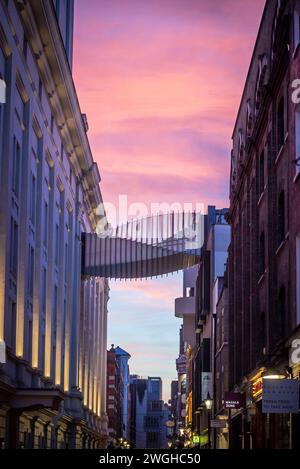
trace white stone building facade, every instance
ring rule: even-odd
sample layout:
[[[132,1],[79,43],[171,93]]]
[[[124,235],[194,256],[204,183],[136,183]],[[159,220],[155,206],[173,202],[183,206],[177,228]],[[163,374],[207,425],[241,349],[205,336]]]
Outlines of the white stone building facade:
[[[86,119],[82,116],[71,74],[74,0],[55,1],[43,0],[0,0],[0,77],[6,84],[5,103],[0,104],[0,386],[0,447],[35,448],[96,447],[105,446],[107,430],[106,403],[106,352],[108,285],[107,280],[100,278],[83,279],[81,273],[81,233],[94,231],[96,226],[95,209],[101,201],[99,170],[92,157],[87,135]]]

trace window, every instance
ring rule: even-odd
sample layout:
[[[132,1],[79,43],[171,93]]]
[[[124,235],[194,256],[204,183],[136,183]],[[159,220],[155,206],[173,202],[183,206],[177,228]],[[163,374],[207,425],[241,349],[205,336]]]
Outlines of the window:
[[[73,216],[71,210],[68,215],[68,231],[70,232],[72,230],[73,222]]]
[[[160,411],[161,409],[161,401],[151,401],[150,408],[153,411]]]
[[[259,330],[260,336],[260,351],[263,355],[265,353],[266,349],[266,317],[265,312],[262,312],[260,316],[260,332]]]
[[[43,239],[44,247],[47,248],[48,236],[48,205],[46,201],[44,204],[44,235]]]
[[[296,239],[296,287],[297,307],[297,325],[299,325],[300,323],[300,234]]]
[[[281,192],[278,199],[278,244],[280,244],[284,241],[285,237],[285,196],[284,191],[281,191]]]
[[[35,224],[35,220],[36,204],[36,180],[35,175],[31,173],[31,178],[30,197],[30,220],[33,225]]]
[[[71,7],[71,3],[70,0],[67,0],[66,17],[66,34],[65,45],[69,62],[71,62],[71,58],[70,54],[71,50],[70,44],[70,40],[72,40],[70,28]]]
[[[23,52],[25,60],[26,62],[27,58],[28,44],[28,42],[26,38],[24,34],[23,43]]]
[[[10,298],[9,301],[9,318],[10,322],[9,335],[9,344],[12,350],[15,351],[16,347],[16,301]]]
[[[6,99],[6,84],[1,73],[0,74],[0,104],[1,104],[5,103]],[[4,106],[0,105],[0,137],[2,140],[3,124],[3,107]],[[1,55],[0,58],[1,60]]]
[[[52,308],[52,336],[53,340],[52,341],[52,355],[51,359],[52,367],[52,372],[51,374],[53,378],[55,377],[56,361],[56,347],[57,327],[57,318],[58,298],[58,288],[56,284],[54,287],[53,301]]]
[[[239,133],[238,150],[238,156],[240,160],[243,160],[244,152],[244,134],[242,129],[239,129]]]
[[[286,295],[285,288],[286,287],[282,286],[279,291],[278,300],[278,336],[280,339],[284,337],[286,328],[285,326],[286,318]]]
[[[18,225],[12,216],[11,220],[11,224],[10,243],[10,269],[11,273],[15,276],[17,275],[18,265]]]
[[[251,136],[252,128],[252,112],[251,101],[249,98],[247,101],[247,114],[246,123],[247,137],[249,137]]]
[[[41,297],[42,313],[44,317],[46,313],[46,288],[47,276],[47,272],[45,268],[43,268],[42,277],[42,293]]]
[[[56,337],[57,321],[57,316],[58,298],[58,288],[56,284],[54,287],[53,303],[53,307],[52,324],[52,330],[55,337]]]
[[[294,48],[295,50],[300,42],[300,16],[299,11],[295,10],[294,13]]]
[[[279,151],[283,145],[284,144],[285,132],[285,128],[284,107],[284,99],[282,96],[281,98],[278,105],[277,112],[277,150]]]
[[[46,303],[47,281],[47,271],[44,267],[42,273],[42,283],[41,304],[42,310],[41,331],[41,363],[40,365],[42,370],[44,371],[45,365],[45,327],[46,307]]]
[[[259,195],[260,195],[264,192],[265,182],[265,162],[264,151],[263,151],[260,156],[259,163]]]
[[[42,86],[42,82],[40,78],[39,79],[39,85],[38,85],[39,87],[38,92],[40,101],[42,101],[42,88],[43,90]]]
[[[63,306],[63,310],[62,327],[62,352],[64,356],[65,348],[65,343],[66,325],[66,316],[67,310],[66,303],[66,299],[64,299]]]
[[[295,154],[296,164],[296,173],[297,175],[300,171],[300,107],[298,107],[295,114],[295,140],[296,140],[295,144],[296,156]]]
[[[70,186],[72,186],[72,176],[73,172],[72,174],[72,168],[70,164],[69,167],[69,176]]]
[[[28,262],[28,294],[32,297],[33,297],[34,281],[34,249],[30,246],[29,245]]]
[[[32,342],[33,336],[32,338],[33,330],[33,324],[31,319],[29,319],[27,325],[27,338],[26,345],[27,343],[26,357],[29,363],[33,362],[32,361]]]
[[[59,228],[58,224],[56,224],[55,231],[55,264],[58,265],[59,257]]]
[[[69,244],[65,243],[65,264],[64,269],[65,279],[65,283],[67,283],[68,275],[68,245]]]
[[[263,275],[265,271],[265,266],[266,262],[265,255],[265,235],[264,230],[261,234],[260,239],[260,260],[260,275]]]
[[[20,146],[16,138],[14,137],[13,158],[12,179],[12,190],[17,198],[19,194],[20,184]]]
[[[55,0],[55,6],[57,17],[58,18],[59,18],[60,8],[60,0]]]

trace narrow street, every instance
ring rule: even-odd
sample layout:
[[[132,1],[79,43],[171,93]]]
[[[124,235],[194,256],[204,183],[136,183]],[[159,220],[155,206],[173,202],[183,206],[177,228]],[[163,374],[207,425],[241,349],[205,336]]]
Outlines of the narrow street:
[[[282,458],[300,447],[300,101],[300,0],[44,0],[0,0],[0,450],[91,450],[75,464],[119,465],[131,467],[148,464],[257,464],[256,450],[264,450],[267,458]],[[49,465],[57,452],[49,451]]]

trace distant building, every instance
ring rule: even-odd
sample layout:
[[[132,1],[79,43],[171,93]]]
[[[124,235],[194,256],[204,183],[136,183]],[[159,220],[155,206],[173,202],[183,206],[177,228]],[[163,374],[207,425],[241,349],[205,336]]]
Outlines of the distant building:
[[[131,423],[130,442],[135,448],[142,449],[158,449],[167,447],[167,432],[166,423],[169,417],[169,408],[164,406],[162,399],[162,383],[161,378],[153,377],[141,378],[133,374],[130,378],[131,408]]]
[[[176,427],[176,423],[178,418],[178,380],[173,380],[171,383],[171,397],[169,402],[170,406],[170,411],[172,418],[174,421]]]
[[[115,348],[115,352],[117,361],[118,379],[118,419],[117,436],[126,440],[130,439],[129,438],[129,405],[130,401],[129,396],[129,390],[130,380],[129,367],[128,362],[130,358],[130,354],[118,346]]]
[[[217,307],[222,289],[224,273],[226,266],[230,236],[230,227],[226,219],[227,209],[217,209],[213,206],[208,206],[205,239],[202,250],[197,281],[197,312],[195,318],[196,343],[194,357],[194,374],[193,425],[194,430],[199,432],[201,445],[215,447],[215,440],[216,432],[212,430],[209,433],[209,419],[216,414],[216,352],[217,348],[216,335],[216,319]],[[204,402],[209,396],[214,403],[211,411],[207,413]]]
[[[118,422],[118,365],[115,350],[112,345],[112,347],[107,353],[107,405],[108,427],[108,439],[109,443],[115,444],[117,440]]]
[[[73,25],[73,1],[19,1],[8,0],[0,2],[0,79],[6,82],[5,103],[0,103],[0,361],[0,447],[23,448],[88,448],[104,446],[107,434],[106,397],[106,346],[108,283],[104,278],[84,279],[81,274],[82,232],[93,232],[96,227],[95,209],[102,200],[99,184],[101,176],[92,156],[71,73]]]
[[[181,429],[185,428],[186,408],[186,360],[185,347],[183,337],[183,326],[181,326],[179,333],[179,355],[176,361],[176,368],[178,376],[178,387],[177,410],[177,417],[176,428],[178,434]]]
[[[227,251],[230,240],[230,227],[225,218],[228,209],[217,209],[213,206],[209,206],[207,213],[204,217],[204,238],[201,250],[199,264],[183,272],[183,295],[175,300],[175,316],[182,319],[182,325],[180,331],[179,357],[176,361],[178,376],[178,403],[177,432],[184,429],[186,440],[192,444],[193,432],[201,436],[201,443],[204,445],[208,444],[208,424],[207,417],[202,410],[204,400],[209,392],[213,399],[215,370],[215,316],[220,286],[219,277],[223,277],[227,256]]]
[[[177,361],[178,381],[178,401],[180,408],[178,422],[180,428],[185,428],[187,433],[191,437],[192,428],[193,394],[193,362],[194,350],[196,341],[195,330],[196,296],[196,285],[198,274],[198,265],[183,271],[183,292],[182,297],[175,299],[175,317],[182,319],[182,327],[180,333],[180,340],[182,343],[179,348],[183,350]]]

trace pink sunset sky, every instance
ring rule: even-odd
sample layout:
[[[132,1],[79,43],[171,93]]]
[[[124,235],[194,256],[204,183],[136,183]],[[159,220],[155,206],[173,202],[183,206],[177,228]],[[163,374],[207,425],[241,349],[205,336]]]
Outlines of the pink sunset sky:
[[[119,194],[127,194],[129,203],[136,202],[152,203],[159,202],[202,203],[224,207],[228,205],[229,169],[232,131],[265,0],[75,0],[74,78],[82,110],[88,117],[90,143],[102,177],[101,188],[105,201],[117,203]],[[170,392],[170,380],[176,377],[175,360],[178,354],[178,333],[180,321],[174,318],[174,298],[181,295],[181,274],[161,280],[142,282],[111,283],[111,296],[109,308],[109,341],[127,350],[132,356],[130,363],[131,372],[143,375],[161,376],[164,381],[164,398],[168,399]]]

